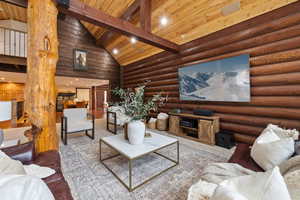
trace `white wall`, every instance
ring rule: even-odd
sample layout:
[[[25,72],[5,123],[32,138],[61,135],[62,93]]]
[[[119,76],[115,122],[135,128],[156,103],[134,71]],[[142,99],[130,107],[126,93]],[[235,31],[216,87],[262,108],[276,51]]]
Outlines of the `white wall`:
[[[79,101],[89,101],[90,95],[90,89],[78,89],[77,87],[77,98],[75,98]]]

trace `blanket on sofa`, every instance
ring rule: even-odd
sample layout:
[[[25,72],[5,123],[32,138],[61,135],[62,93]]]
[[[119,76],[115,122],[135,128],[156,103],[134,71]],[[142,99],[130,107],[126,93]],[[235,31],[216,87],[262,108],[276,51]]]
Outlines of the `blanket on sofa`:
[[[255,173],[254,171],[247,169],[238,164],[230,163],[214,163],[205,167],[201,175],[202,180],[212,183],[217,184],[221,183],[223,181],[234,177],[248,175]]]
[[[245,168],[237,164],[229,163],[214,163],[205,167],[201,175],[201,179],[189,189],[188,200],[209,200],[212,195],[218,184],[225,180],[236,177],[240,176],[249,175],[257,172],[253,171]],[[282,175],[287,185],[292,200],[300,200],[300,156],[296,156],[284,162],[279,166]]]
[[[245,168],[237,164],[231,163],[212,163],[204,168],[202,173],[201,174],[201,180],[200,180],[189,189],[188,200],[209,200],[212,195],[213,195],[214,191],[218,185],[220,183],[225,180],[236,177],[245,175],[249,175],[255,173],[254,171]]]
[[[300,155],[298,156],[292,157],[292,158],[286,161],[285,161],[279,165],[280,170],[282,175],[283,176],[288,188],[289,192],[291,196],[292,200],[300,200]]]

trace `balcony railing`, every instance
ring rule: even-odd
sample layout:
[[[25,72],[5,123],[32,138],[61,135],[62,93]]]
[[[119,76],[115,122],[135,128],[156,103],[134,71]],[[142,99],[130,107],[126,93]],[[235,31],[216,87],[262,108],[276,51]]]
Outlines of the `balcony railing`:
[[[19,31],[3,28],[0,27],[0,55],[12,56],[19,57],[27,57],[27,33]]]

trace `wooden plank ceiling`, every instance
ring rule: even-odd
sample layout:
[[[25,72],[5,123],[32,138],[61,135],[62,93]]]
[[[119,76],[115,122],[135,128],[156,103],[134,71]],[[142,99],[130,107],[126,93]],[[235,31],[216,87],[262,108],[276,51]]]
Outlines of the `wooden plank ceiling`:
[[[27,21],[27,12],[25,8],[15,6],[15,5],[10,4],[0,1],[0,20],[5,20],[10,19],[18,21],[25,22]]]
[[[221,9],[230,4],[239,0],[151,0],[152,6],[152,33],[178,44],[182,44],[217,31],[230,26],[254,17],[296,1],[298,0],[240,0],[240,10],[226,16],[222,15]],[[163,51],[164,50],[139,42],[132,45],[128,37],[115,34],[104,46],[110,53],[115,47],[120,52],[114,56],[119,63],[124,66],[131,63],[142,59]],[[116,17],[121,17],[135,0],[80,0],[83,2],[106,13]],[[24,22],[26,21],[26,9],[17,7],[0,2],[0,19],[13,19]],[[95,38],[97,42],[103,34],[108,30],[82,21],[84,25]],[[139,27],[139,14],[138,11],[129,21]],[[167,26],[161,26],[160,21],[162,16],[168,17],[169,21]]]
[[[176,43],[181,44],[188,42],[205,35],[215,32],[224,28],[238,23],[296,1],[298,0],[240,0],[240,10],[227,16],[222,15],[221,10],[224,6],[228,5],[237,1],[238,0],[152,0],[152,33]],[[106,42],[105,48],[111,52],[115,48],[120,51],[117,55],[113,55],[119,63],[123,66],[133,62],[153,55],[162,51],[161,49],[139,42],[131,45],[129,37],[118,35],[118,38],[114,37],[111,41]],[[114,16],[119,17],[122,15],[134,0],[81,0],[91,6],[95,7]],[[106,30],[87,23],[83,23],[97,41]],[[160,17],[165,16],[170,20],[167,26],[160,26]],[[139,26],[139,16],[138,12],[132,19],[131,22]]]

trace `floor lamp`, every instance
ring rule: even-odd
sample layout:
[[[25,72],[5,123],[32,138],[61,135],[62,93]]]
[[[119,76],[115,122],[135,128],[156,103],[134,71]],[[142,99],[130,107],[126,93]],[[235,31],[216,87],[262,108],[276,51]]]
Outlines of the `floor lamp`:
[[[12,116],[12,103],[9,101],[0,101],[0,121],[4,121],[11,120]],[[0,127],[0,147],[3,142],[4,138],[4,134],[2,129]]]

